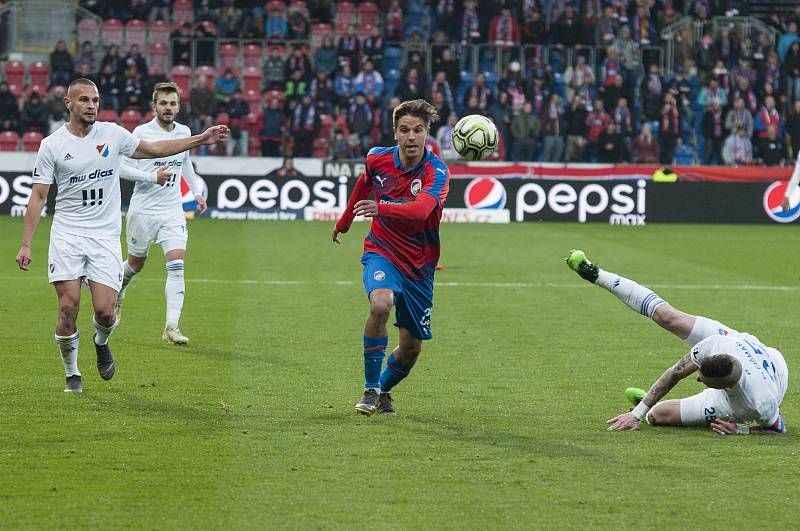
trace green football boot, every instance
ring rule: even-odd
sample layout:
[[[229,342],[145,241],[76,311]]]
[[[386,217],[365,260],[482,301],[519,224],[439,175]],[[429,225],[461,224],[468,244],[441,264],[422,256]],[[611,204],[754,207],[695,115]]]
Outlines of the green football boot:
[[[576,272],[584,279],[593,283],[598,279],[599,270],[597,266],[588,260],[584,252],[580,250],[571,250],[569,255],[565,260],[570,269]]]
[[[637,388],[630,387],[625,390],[624,395],[629,402],[635,407],[643,400],[647,393],[646,391],[641,389]]]

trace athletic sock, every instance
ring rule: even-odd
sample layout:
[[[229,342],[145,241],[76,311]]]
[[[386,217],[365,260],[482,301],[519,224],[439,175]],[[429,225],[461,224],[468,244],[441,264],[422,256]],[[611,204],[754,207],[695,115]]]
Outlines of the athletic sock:
[[[385,355],[386,348],[388,344],[388,336],[373,338],[364,336],[363,350],[364,356],[364,372],[365,378],[364,389],[378,389],[380,386],[381,369]]]
[[[181,259],[166,262],[166,266],[167,276],[165,288],[166,302],[166,328],[177,328],[184,301],[185,290],[184,269],[184,261]]]
[[[616,296],[633,310],[649,318],[653,317],[656,307],[666,302],[655,293],[649,289],[629,279],[601,269],[598,273],[598,277],[594,284],[602,286]]]
[[[77,365],[78,356],[79,338],[79,333],[77,330],[74,334],[67,336],[63,336],[55,335],[55,339],[60,351],[62,360],[64,367],[66,376],[69,377],[75,375],[81,376]]]
[[[392,352],[389,357],[385,368],[380,377],[380,388],[382,393],[387,393],[395,386],[403,380],[409,374],[412,367],[401,364],[395,357],[395,352]]]
[[[109,336],[111,335],[114,330],[116,326],[116,320],[112,325],[107,327],[102,325],[98,324],[94,315],[93,314],[92,321],[96,331],[94,340],[96,345],[101,346],[107,344]]]
[[[130,283],[137,272],[132,269],[126,260],[123,264],[123,279],[122,284],[120,290],[120,295],[123,296],[126,289]]]

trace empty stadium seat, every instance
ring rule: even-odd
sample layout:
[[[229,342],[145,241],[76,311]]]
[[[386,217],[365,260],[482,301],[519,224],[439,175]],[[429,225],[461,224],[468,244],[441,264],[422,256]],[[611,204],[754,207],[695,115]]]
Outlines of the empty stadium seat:
[[[377,4],[370,2],[365,2],[360,4],[358,8],[359,24],[361,27],[368,26],[377,26],[380,21],[380,13]]]
[[[24,64],[18,61],[11,61],[6,65],[5,72],[5,80],[10,84],[14,84],[20,87],[24,86],[25,68]]]
[[[29,84],[24,91],[25,96],[28,97],[35,91],[42,99],[47,99],[47,84],[40,84],[32,85],[34,84]]]
[[[32,63],[28,67],[28,76],[29,84],[33,85],[48,86],[49,84],[49,64],[40,61]]]
[[[329,157],[330,140],[326,138],[319,137],[314,139],[312,146],[312,157],[320,159],[328,159]]]
[[[100,121],[107,122],[118,123],[119,119],[117,112],[112,109],[106,109],[100,111],[97,116],[97,120]]]
[[[336,4],[335,26],[337,33],[343,33],[349,25],[357,23],[357,17],[358,13],[354,4],[350,2],[340,2]]]
[[[333,26],[331,24],[321,23],[316,23],[311,26],[311,44],[312,52],[317,50],[322,44],[325,38],[329,36],[334,36]]]
[[[257,110],[260,105],[261,96],[258,90],[249,89],[244,91],[243,98],[250,106],[251,110]]]
[[[118,45],[122,43],[123,31],[123,23],[117,19],[111,19],[103,21],[102,34],[102,44],[107,47],[116,44]]]
[[[216,124],[219,125],[226,125],[226,126],[230,124],[230,119],[229,115],[225,112],[219,112],[216,118]]]
[[[221,45],[220,50],[220,66],[222,69],[227,68],[238,69],[239,66],[238,61],[239,49],[237,45],[232,43],[226,43]]]
[[[207,85],[209,88],[213,87],[215,79],[217,78],[217,72],[215,68],[211,66],[206,65],[202,65],[197,67],[194,71],[195,77],[198,77],[202,75],[206,76],[207,80]]]
[[[79,44],[87,41],[95,43],[100,41],[100,34],[101,22],[92,18],[82,18],[77,27]]]
[[[250,91],[260,92],[262,77],[262,73],[260,69],[253,67],[244,68],[243,75],[243,92],[246,93]]]
[[[128,109],[122,112],[121,119],[121,126],[128,130],[132,132],[142,121],[142,115],[140,111],[133,109]]]
[[[253,157],[257,157],[261,156],[261,149],[260,140],[258,136],[251,135],[248,140],[248,156]]]
[[[243,68],[251,67],[262,68],[262,57],[263,55],[261,46],[256,44],[246,44],[243,50]]]
[[[294,0],[289,7],[292,10],[299,11],[303,15],[305,19],[309,19],[309,10],[307,6],[307,2],[302,0]]]
[[[151,110],[144,115],[143,122],[148,122],[152,121],[155,116],[154,112]]]
[[[157,68],[162,72],[166,72],[168,69],[168,48],[164,43],[158,42],[149,44],[148,64],[148,68],[152,71]]]
[[[181,100],[184,102],[188,101],[190,89],[190,82],[192,74],[192,70],[188,66],[182,65],[176,65],[171,70],[171,79],[177,84],[181,90],[182,95]]]
[[[190,23],[194,22],[194,8],[192,0],[175,0],[173,7],[173,19],[176,24],[181,25],[186,22]]]
[[[384,51],[384,67],[385,71],[392,69],[400,69],[402,64],[403,52],[402,48],[395,46],[387,46]]]
[[[19,136],[17,132],[13,131],[5,131],[0,134],[0,151],[17,151],[19,146]]]
[[[157,20],[149,23],[148,32],[148,42],[152,45],[154,43],[169,44],[170,36],[171,31],[168,22]]]
[[[44,138],[43,134],[37,131],[29,131],[24,134],[23,139],[23,151],[28,152],[35,152],[39,149],[41,142]]]
[[[129,20],[125,27],[125,48],[128,49],[133,44],[137,44],[144,51],[147,40],[147,27],[145,22],[141,20]]]

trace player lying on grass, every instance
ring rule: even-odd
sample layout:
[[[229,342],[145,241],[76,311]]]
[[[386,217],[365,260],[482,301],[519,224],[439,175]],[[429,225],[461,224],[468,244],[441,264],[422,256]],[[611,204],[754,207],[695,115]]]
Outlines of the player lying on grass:
[[[641,400],[631,412],[619,415],[609,420],[609,430],[637,430],[644,419],[652,425],[671,426],[698,426],[707,425],[718,434],[772,434],[784,432],[784,422],[779,409],[788,385],[788,369],[782,354],[776,349],[764,346],[755,336],[737,331],[717,321],[685,313],[673,307],[653,292],[631,280],[601,269],[587,259],[583,251],[573,250],[566,259],[568,266],[585,279],[608,290],[632,309],[653,320],[660,326],[685,341],[693,348],[656,381],[647,393],[640,392]],[[709,388],[685,399],[660,401],[677,383],[699,370],[697,380]]]

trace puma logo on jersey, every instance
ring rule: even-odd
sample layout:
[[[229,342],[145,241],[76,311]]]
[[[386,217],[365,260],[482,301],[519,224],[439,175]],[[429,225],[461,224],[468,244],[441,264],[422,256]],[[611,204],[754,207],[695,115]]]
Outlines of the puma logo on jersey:
[[[380,185],[382,188],[384,184],[387,178],[388,177],[380,177],[380,175],[376,175],[376,181],[377,179],[380,183]]]
[[[96,148],[99,154],[103,157],[108,157],[110,153],[109,149],[107,145],[108,144],[103,144],[99,145],[96,145]]]
[[[67,153],[63,160],[65,161],[72,160],[73,160],[74,157],[69,153]]]

